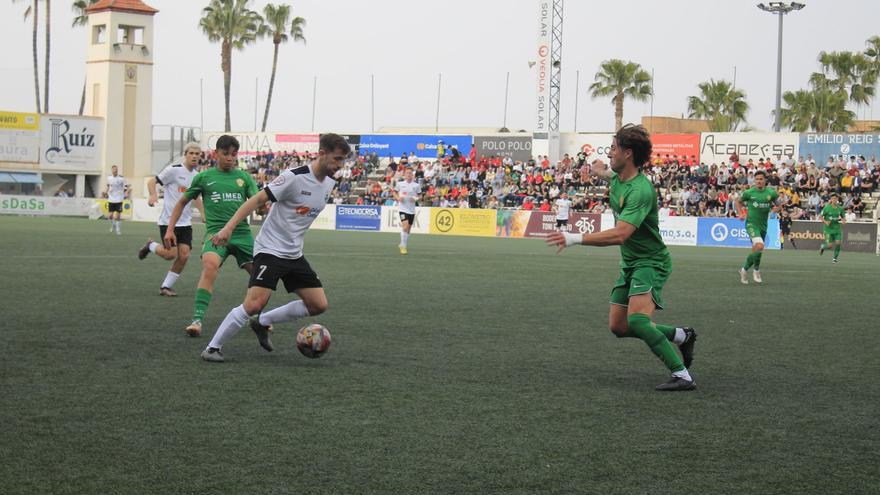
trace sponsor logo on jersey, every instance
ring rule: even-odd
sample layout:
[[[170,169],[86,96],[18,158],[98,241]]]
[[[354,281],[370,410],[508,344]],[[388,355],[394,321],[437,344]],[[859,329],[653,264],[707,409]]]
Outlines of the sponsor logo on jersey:
[[[296,213],[300,215],[315,218],[320,214],[322,208],[311,208],[307,206],[300,206],[295,209]]]
[[[284,184],[285,180],[284,176],[279,176],[271,183],[274,185],[280,186],[280,185]]]
[[[311,192],[306,190],[302,190],[301,193],[303,195],[307,196],[311,196],[312,194]]]

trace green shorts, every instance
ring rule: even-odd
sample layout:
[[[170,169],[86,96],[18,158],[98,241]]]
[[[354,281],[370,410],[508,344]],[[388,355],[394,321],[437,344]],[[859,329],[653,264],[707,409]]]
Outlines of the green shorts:
[[[826,244],[838,241],[838,242],[842,241],[842,232],[838,229],[834,230],[824,229],[824,235]]]
[[[611,292],[610,304],[628,306],[630,297],[650,292],[655,306],[659,309],[663,309],[664,305],[661,296],[663,288],[671,272],[671,267],[638,267],[634,268],[622,268],[618,279]]]
[[[746,230],[750,240],[757,238],[762,238],[760,239],[765,240],[767,235],[767,228],[762,229],[757,226],[747,223],[746,224]]]
[[[214,233],[207,233],[202,246],[202,257],[206,253],[211,252],[217,254],[221,260],[221,265],[230,254],[235,257],[239,267],[253,262],[253,248],[254,240],[252,235],[249,230],[247,233],[234,232],[226,245],[222,246],[213,246],[211,239]]]

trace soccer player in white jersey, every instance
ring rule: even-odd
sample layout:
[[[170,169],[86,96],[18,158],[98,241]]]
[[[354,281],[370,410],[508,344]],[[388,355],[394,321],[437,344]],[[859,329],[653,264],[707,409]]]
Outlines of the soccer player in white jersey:
[[[106,192],[108,199],[108,203],[109,219],[111,223],[110,233],[114,232],[118,235],[121,235],[120,227],[121,217],[121,213],[123,209],[123,201],[128,194],[131,187],[125,178],[118,174],[118,167],[114,164],[111,169],[112,175],[107,177],[107,183]]]
[[[556,200],[555,204],[556,216],[556,224],[557,230],[566,230],[567,228],[570,212],[572,202],[568,198],[568,194],[564,192],[560,196],[560,198]]]
[[[157,184],[162,186],[164,190],[163,208],[158,220],[160,239],[163,239],[168,228],[168,221],[176,205],[197,174],[196,169],[201,151],[200,144],[192,142],[185,145],[183,163],[169,166],[148,181],[149,198],[148,203],[152,208],[157,202]],[[164,259],[173,262],[160,287],[159,295],[173,297],[178,295],[172,288],[188,261],[192,246],[192,205],[188,203],[183,209],[180,218],[176,223],[174,229],[177,241],[176,245],[167,248],[151,239],[138,251],[138,258],[144,260],[151,251]],[[194,201],[200,212],[204,212],[201,196]]]
[[[399,214],[401,226],[401,239],[399,247],[400,253],[404,255],[408,253],[407,249],[408,239],[415,217],[415,213],[416,201],[421,191],[421,186],[414,179],[414,174],[412,168],[407,167],[404,173],[404,180],[397,183],[396,189],[392,190],[395,199],[399,204]]]
[[[303,237],[315,219],[326,206],[335,183],[333,176],[343,165],[352,150],[346,140],[337,134],[324,134],[320,139],[318,157],[307,165],[285,171],[274,181],[244,203],[222,229],[213,236],[212,241],[217,245],[223,245],[229,240],[236,225],[249,216],[254,210],[270,201],[275,202],[254,242],[254,263],[247,293],[243,303],[230,311],[220,325],[208,346],[201,354],[202,359],[212,362],[223,362],[222,346],[250,319],[250,325],[256,334],[260,344],[267,351],[274,350],[269,335],[271,325],[323,313],[329,307],[321,282],[303,255]],[[300,299],[261,314],[279,280],[283,282],[286,290],[297,294]]]

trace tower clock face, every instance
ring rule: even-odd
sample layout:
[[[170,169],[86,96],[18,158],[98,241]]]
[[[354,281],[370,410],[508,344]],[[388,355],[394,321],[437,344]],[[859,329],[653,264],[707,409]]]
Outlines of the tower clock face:
[[[132,64],[133,65],[125,65],[125,82],[137,82],[137,66]]]

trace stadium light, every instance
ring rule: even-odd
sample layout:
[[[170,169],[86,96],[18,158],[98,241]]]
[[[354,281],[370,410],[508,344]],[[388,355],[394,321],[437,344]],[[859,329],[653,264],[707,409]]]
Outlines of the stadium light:
[[[778,15],[778,38],[777,61],[777,75],[776,98],[775,121],[774,130],[779,133],[781,126],[781,86],[783,23],[783,16],[794,11],[803,9],[805,4],[794,2],[788,3],[777,1],[766,4],[762,3],[757,4],[758,8],[763,11]]]

